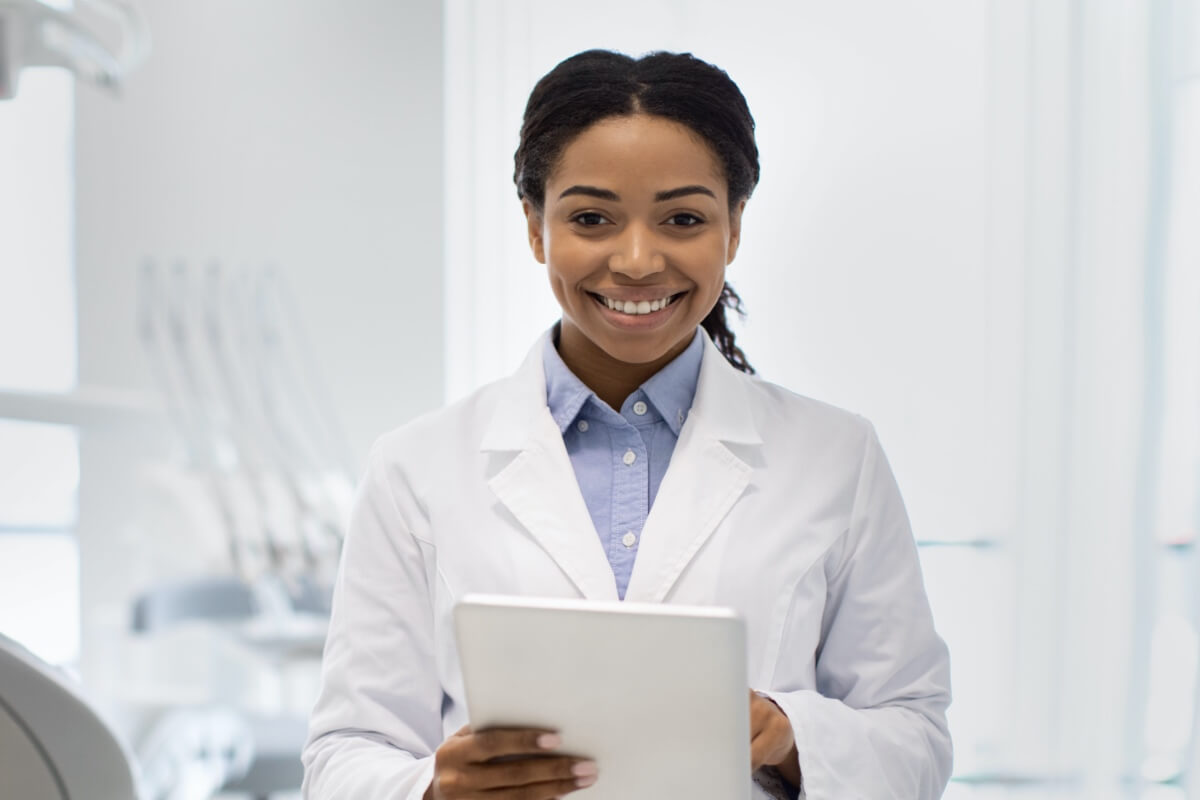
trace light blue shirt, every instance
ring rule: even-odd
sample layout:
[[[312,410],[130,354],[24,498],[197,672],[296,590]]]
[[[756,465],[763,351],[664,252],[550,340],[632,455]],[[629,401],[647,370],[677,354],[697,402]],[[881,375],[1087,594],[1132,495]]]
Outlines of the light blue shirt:
[[[699,328],[687,349],[626,398],[618,414],[571,372],[555,349],[556,334],[547,338],[543,356],[549,409],[562,434],[587,508],[614,573],[619,598],[624,599],[645,523],[671,458],[683,424],[694,399],[704,347],[703,330]]]

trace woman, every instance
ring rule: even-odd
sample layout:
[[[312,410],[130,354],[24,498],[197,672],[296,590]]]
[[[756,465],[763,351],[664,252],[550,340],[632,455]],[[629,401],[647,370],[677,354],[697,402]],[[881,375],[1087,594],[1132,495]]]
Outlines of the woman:
[[[592,50],[563,61],[537,84],[527,104],[514,173],[534,257],[545,265],[563,319],[537,343],[518,373],[381,438],[373,450],[347,538],[324,662],[324,681],[305,754],[307,798],[554,798],[604,779],[588,760],[554,755],[554,733],[530,730],[470,731],[450,620],[455,601],[470,592],[731,606],[746,620],[756,797],[802,790],[808,798],[937,798],[950,772],[948,655],[932,624],[911,531],[894,481],[869,422],[756,379],[723,316],[740,302],[723,278],[740,242],[741,217],[759,174],[753,119],[738,88],[722,71],[688,55],[658,53],[639,59]],[[662,720],[664,738],[677,721]]]

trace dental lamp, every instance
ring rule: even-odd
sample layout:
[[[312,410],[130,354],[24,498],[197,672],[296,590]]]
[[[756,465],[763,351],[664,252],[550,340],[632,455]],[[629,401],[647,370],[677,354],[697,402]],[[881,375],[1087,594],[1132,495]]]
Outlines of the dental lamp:
[[[98,86],[115,91],[128,73],[142,61],[149,52],[150,36],[144,17],[131,5],[121,0],[85,0],[87,4],[113,20],[121,31],[121,45],[117,51],[105,44],[89,26],[76,15],[50,6],[40,0],[0,0],[0,101],[16,97],[21,71],[28,67],[64,67],[79,77]]]

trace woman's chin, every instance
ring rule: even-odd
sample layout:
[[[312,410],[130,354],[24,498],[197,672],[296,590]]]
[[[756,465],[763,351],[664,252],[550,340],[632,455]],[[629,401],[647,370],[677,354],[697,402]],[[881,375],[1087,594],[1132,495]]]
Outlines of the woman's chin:
[[[609,358],[617,362],[638,366],[654,364],[662,365],[684,350],[694,334],[691,330],[684,335],[668,335],[664,330],[657,336],[646,336],[635,342],[629,337],[605,337],[600,341],[592,340]]]

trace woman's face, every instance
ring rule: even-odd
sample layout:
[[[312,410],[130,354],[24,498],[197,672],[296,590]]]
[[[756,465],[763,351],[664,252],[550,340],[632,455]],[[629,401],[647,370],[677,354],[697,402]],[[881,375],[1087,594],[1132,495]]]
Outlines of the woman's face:
[[[567,364],[606,362],[609,368],[622,364],[662,367],[686,348],[695,330],[721,296],[727,264],[733,260],[738,245],[742,202],[731,215],[721,164],[707,144],[686,127],[660,117],[637,115],[604,119],[585,130],[567,146],[546,184],[542,213],[525,203],[531,247],[536,258],[546,265],[551,286],[563,312],[559,350]]]

